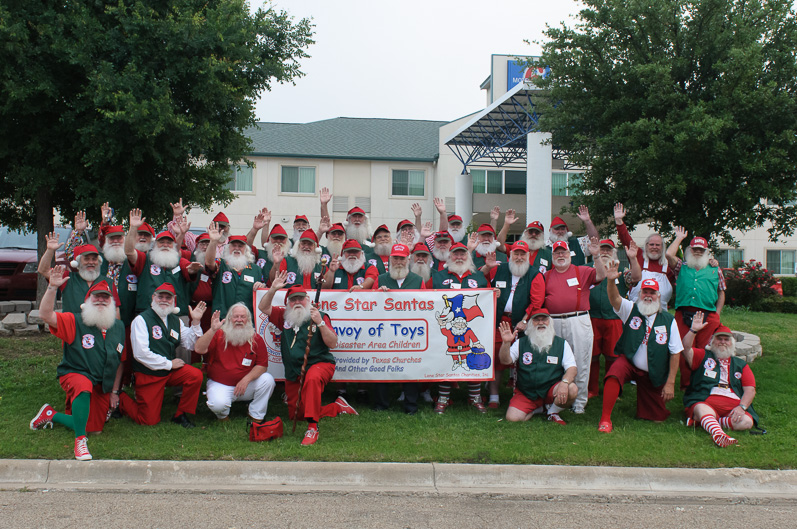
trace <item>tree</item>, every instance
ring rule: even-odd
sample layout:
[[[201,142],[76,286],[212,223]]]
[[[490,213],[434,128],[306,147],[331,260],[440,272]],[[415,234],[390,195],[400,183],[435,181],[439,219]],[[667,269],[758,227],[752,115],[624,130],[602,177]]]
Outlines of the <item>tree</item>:
[[[797,224],[794,200],[797,195],[797,67],[794,51],[797,47],[797,25],[791,0],[584,0],[585,8],[578,14],[576,27],[546,27],[542,58],[532,64],[550,66],[550,76],[538,82],[546,95],[538,99],[541,129],[551,133],[553,147],[566,152],[570,163],[587,168],[575,204],[586,203],[595,214],[611,219],[613,203],[622,202],[629,208],[628,223],[649,222],[667,232],[672,225],[683,225],[692,233],[731,243],[731,229],[744,230],[770,223],[770,239],[792,234]]]
[[[254,123],[254,104],[259,94],[274,82],[287,82],[302,75],[298,65],[312,41],[312,26],[306,18],[295,23],[286,13],[267,6],[251,14],[246,0],[136,0],[100,1],[8,0],[0,5],[0,222],[16,228],[38,229],[40,252],[45,234],[53,228],[53,208],[66,219],[82,208],[98,221],[101,204],[107,201],[121,213],[140,206],[151,223],[163,222],[170,214],[169,202],[181,197],[188,203],[207,209],[214,202],[230,203],[230,165],[239,162],[251,149],[243,130]]]

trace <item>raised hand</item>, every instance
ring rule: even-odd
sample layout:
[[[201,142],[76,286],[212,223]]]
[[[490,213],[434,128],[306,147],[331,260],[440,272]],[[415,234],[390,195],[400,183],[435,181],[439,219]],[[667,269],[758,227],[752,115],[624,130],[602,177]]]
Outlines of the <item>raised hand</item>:
[[[508,209],[505,214],[505,218],[504,220],[505,224],[512,225],[520,218],[516,215],[516,211],[513,209]]]
[[[622,203],[617,202],[614,207],[614,216],[615,220],[621,223],[626,215],[626,211]]]
[[[591,237],[590,240],[589,245],[588,247],[590,252],[593,257],[594,258],[598,256],[600,247],[599,245],[599,241],[597,237]]]
[[[512,343],[517,337],[517,331],[514,331],[509,323],[504,321],[499,324],[499,330],[501,337],[502,341],[506,343]]]
[[[271,287],[272,289],[277,290],[284,288],[287,284],[287,277],[288,273],[286,269],[286,271],[281,271],[277,272],[272,282]]]
[[[675,226],[674,228],[674,232],[677,239],[681,240],[685,239],[688,235],[688,231],[684,228],[681,226]]]
[[[434,200],[434,205],[436,209],[441,215],[445,215],[446,211],[445,201],[441,198],[438,197],[434,197],[433,202]]]
[[[186,271],[191,275],[195,274],[201,270],[203,266],[204,265],[198,262],[191,262],[190,264],[186,266]]]
[[[259,230],[263,228],[267,223],[265,219],[265,217],[262,210],[254,217],[253,223],[252,225],[253,229]]]
[[[103,220],[107,223],[110,223],[112,215],[112,209],[109,204],[109,202],[105,202],[101,207],[101,216]]]
[[[88,225],[86,218],[86,211],[78,211],[74,219],[74,229],[77,233],[81,234],[87,229]]]
[[[497,264],[496,253],[494,252],[489,252],[484,256],[485,258],[485,265],[489,268],[493,268],[498,265]]]
[[[68,279],[68,276],[65,275],[66,268],[62,265],[57,265],[50,270],[49,286],[57,288],[61,287]]]
[[[636,258],[639,251],[639,248],[636,243],[632,240],[629,245],[626,249],[626,254],[629,261],[631,261]]]
[[[191,224],[190,222],[187,222],[187,218],[183,217],[179,217],[178,221],[175,221],[175,225],[179,235],[185,236],[186,233],[190,230]]]
[[[422,208],[420,204],[419,203],[415,203],[410,206],[415,217],[416,218],[418,218],[422,216]]]
[[[697,311],[694,315],[692,321],[691,329],[693,333],[697,334],[699,332],[708,325],[708,322],[704,321],[705,314],[701,311]]]
[[[208,235],[211,242],[218,242],[221,238],[221,234],[217,223],[211,222],[208,228]]]
[[[319,193],[319,197],[321,204],[328,204],[332,198],[332,194],[330,190],[326,187],[325,187],[321,189]]]
[[[497,221],[500,216],[501,211],[499,206],[494,206],[490,212],[490,218],[495,221]]]
[[[470,234],[469,233],[467,245],[469,251],[473,252],[478,245],[477,238],[477,234],[474,232]]]
[[[323,318],[317,307],[313,304],[310,308],[310,314],[312,321],[316,324],[320,324],[323,320]]]
[[[619,262],[615,261],[610,262],[606,268],[606,279],[611,282],[615,281],[621,275],[619,271]]]
[[[432,233],[433,227],[432,222],[427,222],[423,224],[420,234],[422,239],[425,239],[429,237]]]
[[[260,281],[253,283],[253,290],[256,291],[262,289],[263,289],[267,286],[262,282],[258,282]]]
[[[57,251],[62,245],[59,241],[59,236],[56,232],[51,232],[45,236],[47,250]]]
[[[193,308],[189,308],[189,314],[192,321],[198,323],[201,319],[207,308],[205,301],[201,301]]]
[[[588,208],[584,205],[580,205],[579,208],[578,213],[577,215],[580,220],[585,223],[589,221],[590,221],[590,216]]]
[[[173,211],[173,217],[182,216],[185,212],[186,209],[183,204],[182,198],[181,197],[177,203],[170,203],[170,205]]]
[[[414,233],[410,231],[404,231],[400,232],[400,240],[401,244],[403,244],[409,247],[411,246],[414,240]]]
[[[131,231],[135,231],[145,223],[145,219],[142,215],[141,209],[135,209],[131,210],[129,215],[130,227]]]
[[[320,220],[319,228],[321,233],[325,233],[328,232],[331,226],[331,222],[329,216],[322,216]]]
[[[266,223],[270,223],[272,219],[272,215],[271,211],[264,207],[260,212],[262,215]]]
[[[340,256],[338,255],[334,255],[329,265],[329,270],[334,274],[340,267]]]
[[[217,310],[212,314],[211,319],[210,330],[214,332],[218,331],[223,325],[225,321],[220,319],[220,312],[221,311]]]

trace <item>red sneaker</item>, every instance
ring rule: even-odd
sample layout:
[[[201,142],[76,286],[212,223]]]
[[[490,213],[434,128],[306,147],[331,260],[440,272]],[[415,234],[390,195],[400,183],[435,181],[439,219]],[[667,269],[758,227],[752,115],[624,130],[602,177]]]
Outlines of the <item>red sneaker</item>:
[[[497,409],[499,406],[499,402],[495,401],[490,401],[487,406],[488,408],[493,409]]]
[[[599,421],[598,431],[604,433],[611,433],[613,430],[613,426],[611,422],[612,421]]]
[[[52,421],[56,411],[48,404],[44,404],[38,413],[30,422],[30,429],[34,430],[45,429],[48,425],[51,429],[54,426]]]
[[[88,450],[87,445],[87,438],[85,435],[79,437],[75,439],[75,446],[74,451],[76,460],[85,461],[92,460],[92,457]]]
[[[481,396],[479,396],[472,399],[469,399],[469,402],[475,409],[481,413],[487,413],[487,409],[482,402]]]
[[[451,405],[449,397],[439,397],[436,404],[434,409],[435,413],[441,414],[445,413],[446,409]]]
[[[561,425],[566,425],[567,423],[563,420],[561,418],[558,413],[551,413],[547,415],[547,420],[551,422],[554,422]]]
[[[317,426],[309,426],[305,433],[304,438],[301,443],[302,446],[309,446],[314,444],[318,439],[318,430]]]
[[[357,411],[342,397],[338,397],[335,402],[339,405],[340,409],[339,413],[344,414],[359,415]]]

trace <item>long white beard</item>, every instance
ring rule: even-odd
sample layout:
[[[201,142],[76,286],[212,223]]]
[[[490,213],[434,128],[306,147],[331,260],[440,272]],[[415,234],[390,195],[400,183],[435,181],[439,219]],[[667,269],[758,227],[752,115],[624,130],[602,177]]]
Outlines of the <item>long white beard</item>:
[[[320,262],[321,255],[313,251],[307,253],[300,251],[295,257],[299,269],[302,275],[307,275],[312,274],[315,268]]]
[[[162,318],[167,318],[169,314],[174,314],[174,302],[172,302],[171,306],[161,307],[159,303],[155,299],[151,303],[151,307],[156,314]]]
[[[341,261],[341,265],[347,273],[352,274],[356,274],[363,266],[365,262],[365,257],[362,253],[359,258],[355,260],[352,260],[347,258]]]
[[[423,280],[425,282],[429,280],[431,275],[431,270],[430,266],[424,263],[412,263],[410,266],[410,271],[420,276]]]
[[[153,244],[152,242],[146,243],[148,242],[139,242],[135,244],[135,249],[144,253],[146,253],[150,252],[153,248]]]
[[[155,246],[149,253],[150,260],[156,265],[163,269],[173,269],[180,263],[180,254],[176,248],[171,248],[159,249]]]
[[[530,251],[535,251],[540,249],[545,246],[545,240],[541,237],[533,238],[528,235],[528,231],[524,231],[520,239],[528,244]]]
[[[549,240],[552,244],[556,242],[561,241],[568,242],[569,238],[572,236],[572,232],[568,232],[562,236],[558,236],[552,232],[549,235]]]
[[[510,260],[508,264],[510,271],[512,275],[517,277],[521,277],[525,276],[528,271],[530,267],[529,261],[527,260],[519,264],[513,261],[515,260]]]
[[[81,267],[78,268],[78,273],[81,278],[88,282],[93,282],[99,277],[100,273],[99,267],[95,267],[94,269],[90,271]]]
[[[194,253],[194,257],[197,263],[198,261],[204,268],[205,264],[206,251],[195,250]]]
[[[731,344],[727,346],[722,346],[713,343],[713,337],[712,342],[708,348],[713,352],[718,359],[724,359],[729,358],[735,354],[736,346],[735,348],[736,343],[735,339],[731,338]]]
[[[463,226],[458,229],[454,230],[450,226],[447,231],[451,235],[452,239],[452,243],[460,242],[466,234],[467,229]]]
[[[222,326],[222,331],[224,332],[225,342],[225,347],[232,345],[234,347],[249,343],[253,340],[255,332],[253,325],[249,321],[243,328],[235,327],[231,320],[228,320]]]
[[[114,264],[122,263],[126,258],[124,247],[122,244],[112,244],[106,243],[103,247],[103,256],[111,263],[116,263]]]
[[[439,261],[443,262],[447,262],[450,256],[450,250],[440,250],[436,245],[432,252],[433,256]]]
[[[226,265],[231,268],[236,270],[240,270],[245,268],[255,260],[250,248],[246,246],[242,255],[233,255],[231,245],[226,245],[223,256]]]
[[[399,266],[394,265],[389,267],[389,272],[391,279],[398,280],[406,278],[409,272],[409,268],[405,265]]]
[[[546,327],[544,331],[540,331],[532,324],[528,326],[525,332],[532,344],[542,352],[547,351],[552,345],[553,340],[555,336],[555,332],[552,324],[549,323]]]
[[[476,250],[479,255],[484,256],[491,252],[495,252],[498,246],[498,241],[494,240],[491,242],[482,242],[477,245]]]
[[[344,241],[340,240],[341,241],[335,240],[328,240],[326,247],[329,252],[330,256],[340,255],[341,254]]]
[[[466,260],[461,264],[457,264],[452,261],[447,261],[448,270],[460,276],[461,276],[467,271],[474,273],[476,269],[470,254],[467,254]]]
[[[392,245],[389,243],[384,243],[382,244],[376,244],[374,247],[374,253],[380,256],[389,256],[392,248]]]
[[[264,249],[265,249],[272,263],[279,262],[274,259],[274,251],[279,248],[282,252],[283,256],[291,250],[293,246],[292,241],[288,239],[285,244],[276,244],[272,242],[269,242],[264,245]]]
[[[370,234],[368,224],[366,221],[358,226],[350,222],[346,227],[346,235],[347,239],[352,239],[356,240],[361,243],[368,238]]]
[[[298,230],[294,229],[292,240],[293,243],[298,243],[302,235],[306,230]]]
[[[284,320],[289,326],[294,328],[302,326],[305,323],[310,319],[310,308],[302,305],[297,305],[291,309],[287,309],[284,313]]]
[[[708,266],[708,263],[710,259],[708,252],[704,252],[703,256],[699,258],[695,256],[690,247],[686,249],[685,255],[686,259],[686,264],[690,267],[696,270],[700,270]]]
[[[114,323],[116,319],[116,312],[113,303],[105,306],[96,306],[89,302],[83,304],[81,312],[83,322],[88,325],[97,327],[106,330],[110,328]]]
[[[661,307],[660,301],[656,300],[655,301],[647,302],[643,301],[641,297],[637,300],[637,306],[639,310],[642,315],[647,317],[657,313],[660,311]]]

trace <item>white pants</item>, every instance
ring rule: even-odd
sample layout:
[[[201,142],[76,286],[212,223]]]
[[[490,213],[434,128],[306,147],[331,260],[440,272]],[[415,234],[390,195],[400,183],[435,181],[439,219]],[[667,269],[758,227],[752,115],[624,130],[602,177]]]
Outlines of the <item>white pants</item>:
[[[585,408],[588,400],[588,386],[594,338],[591,321],[589,314],[566,318],[552,318],[556,335],[564,339],[570,346],[574,355],[577,367],[577,374],[575,380],[578,390],[577,396],[573,408]]]
[[[207,379],[207,407],[221,420],[229,415],[232,402],[241,401],[251,401],[249,407],[249,415],[256,420],[262,420],[267,413],[268,401],[275,387],[275,381],[272,375],[264,372],[260,377],[249,383],[243,395],[236,397],[234,393],[235,386],[229,386]]]

